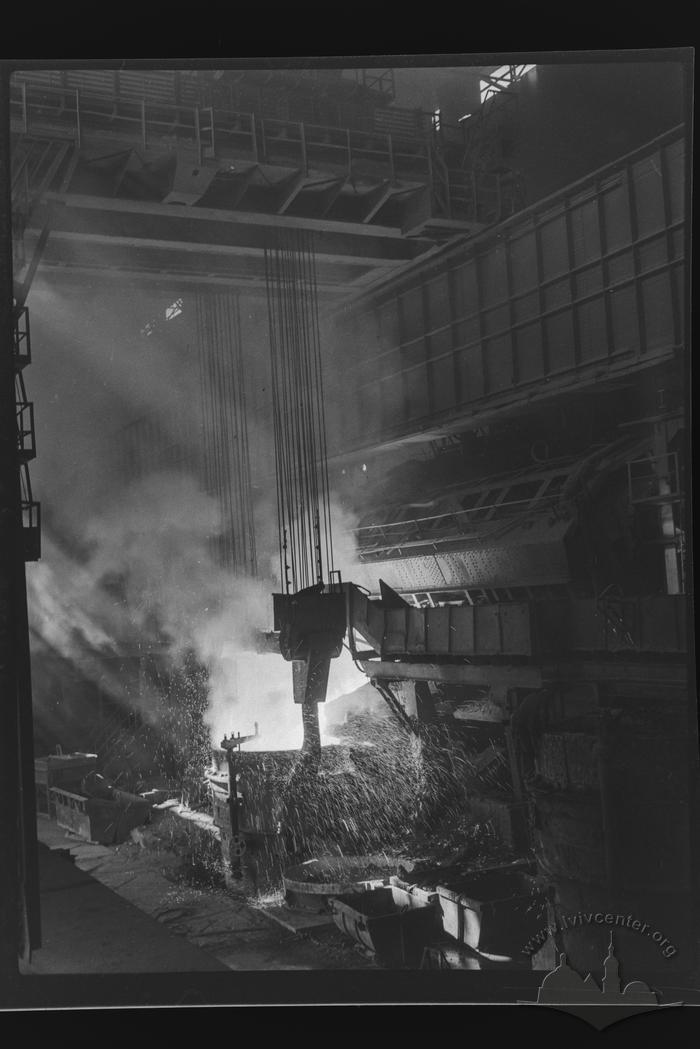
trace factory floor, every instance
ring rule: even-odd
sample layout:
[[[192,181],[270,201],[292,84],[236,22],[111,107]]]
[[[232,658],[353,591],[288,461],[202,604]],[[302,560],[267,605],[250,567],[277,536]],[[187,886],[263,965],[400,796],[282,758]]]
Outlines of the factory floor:
[[[29,961],[20,963],[21,975],[32,975],[159,972],[179,972],[224,969],[224,964],[184,939],[179,938],[73,863],[71,859],[56,848],[40,843],[38,848],[42,944]]]
[[[172,973],[176,972],[353,969],[373,967],[373,962],[357,953],[327,917],[295,915],[276,901],[268,908],[257,907],[223,889],[196,887],[173,880],[173,856],[165,850],[145,847],[141,838],[110,846],[87,843],[44,816],[38,818],[42,945],[22,967],[22,975],[59,974]]]

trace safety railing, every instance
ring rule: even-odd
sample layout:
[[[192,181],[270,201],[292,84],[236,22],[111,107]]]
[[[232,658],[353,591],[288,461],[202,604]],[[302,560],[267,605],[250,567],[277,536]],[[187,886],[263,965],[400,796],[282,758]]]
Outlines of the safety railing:
[[[18,441],[18,448],[21,459],[25,461],[36,456],[36,447],[34,427],[34,407],[32,402],[25,401],[16,404],[16,414]]]
[[[24,81],[13,85],[11,108],[13,127],[26,135],[40,132],[72,138],[79,147],[84,135],[92,130],[136,139],[143,150],[161,145],[191,146],[200,163],[206,158],[244,157],[254,162],[293,165],[308,173],[309,167],[330,168],[349,175],[364,170],[403,179],[429,183],[444,196],[439,208],[441,214],[476,218],[482,211],[494,216],[499,214],[500,177],[486,173],[475,173],[447,167],[437,159],[446,133],[423,128],[410,112],[404,121],[381,119],[382,128],[361,130],[344,127],[263,117],[256,113],[187,105],[171,105],[130,98],[107,97],[81,92],[80,88],[36,87]]]
[[[393,151],[396,160],[414,161],[418,157],[426,164],[429,136],[422,132],[414,134],[396,134],[389,130],[357,129],[262,117],[258,114],[211,107],[157,103],[83,93],[79,88],[35,87],[23,81],[14,85],[11,95],[11,112],[14,123],[26,134],[47,124],[56,125],[78,140],[84,130],[96,125],[113,132],[121,131],[136,135],[144,145],[155,139],[171,136],[199,143],[203,149],[230,146],[243,149],[259,159],[265,158],[266,146],[306,142],[347,168],[349,154],[354,158],[379,159],[383,164]],[[295,159],[299,159],[300,151],[297,147]]]
[[[299,167],[305,175],[313,168],[351,177],[359,174],[430,185],[434,215],[489,224],[514,211],[513,201],[504,207],[502,177],[498,174],[471,171],[452,166],[460,151],[446,151],[446,145],[464,141],[462,126],[438,131],[419,119],[413,110],[398,115],[393,111],[377,111],[376,125],[362,129],[270,117],[252,112],[96,94],[83,91],[78,87],[58,87],[21,81],[13,84],[11,99],[12,127],[26,136],[35,133],[70,139],[80,148],[84,136],[92,131],[135,140],[143,150],[176,146],[192,150],[199,165],[207,159],[241,158],[256,163]]]
[[[514,517],[524,511],[542,509],[550,510],[557,497],[553,495],[544,499],[531,497],[508,500],[501,498],[488,502],[477,501],[474,506],[462,509],[450,509],[438,514],[359,526],[353,530],[362,556],[384,554],[398,546],[407,547],[423,542],[438,543],[462,537],[473,538],[475,525]]]
[[[14,308],[13,346],[14,364],[16,370],[21,370],[31,363],[31,345],[28,308],[24,306]]]
[[[629,499],[632,505],[654,503],[667,503],[681,498],[680,476],[677,452],[672,452],[627,462]]]
[[[41,553],[41,510],[40,503],[34,500],[28,501],[23,500],[21,505],[25,561],[34,561],[39,560]]]

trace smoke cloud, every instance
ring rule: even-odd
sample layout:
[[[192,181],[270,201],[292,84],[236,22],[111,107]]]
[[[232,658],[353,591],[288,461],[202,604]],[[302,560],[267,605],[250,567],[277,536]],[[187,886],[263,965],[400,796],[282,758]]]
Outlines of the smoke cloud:
[[[220,566],[215,545],[226,525],[218,498],[205,491],[196,460],[204,437],[198,400],[199,380],[187,315],[144,340],[141,329],[146,319],[161,315],[167,296],[130,291],[126,312],[124,294],[83,287],[78,297],[37,282],[30,301],[35,367],[27,380],[36,403],[38,458],[31,471],[37,496],[42,500],[45,522],[42,561],[27,566],[28,594],[32,629],[52,648],[126,705],[138,701],[147,715],[157,705],[146,682],[137,701],[119,678],[117,656],[155,651],[174,668],[191,652],[207,670],[209,697],[207,721],[213,745],[232,732],[250,735],[258,723],[257,749],[298,748],[302,741],[301,713],[293,702],[291,666],[280,655],[256,653],[256,636],[272,626],[272,592],[279,588],[271,429],[264,411],[256,411],[250,420],[256,538],[261,578],[239,577]],[[121,435],[125,428],[144,417],[157,419],[165,438],[186,451],[190,469],[181,463],[165,469],[140,468],[134,478],[124,466]],[[371,581],[357,559],[352,531],[356,518],[335,499],[332,509],[336,566],[345,578],[370,587]],[[350,692],[366,681],[346,652],[331,664],[328,699]],[[256,362],[252,403],[262,405],[268,396],[264,369]],[[249,344],[246,351],[259,362],[265,347]],[[252,312],[247,337],[252,339]]]

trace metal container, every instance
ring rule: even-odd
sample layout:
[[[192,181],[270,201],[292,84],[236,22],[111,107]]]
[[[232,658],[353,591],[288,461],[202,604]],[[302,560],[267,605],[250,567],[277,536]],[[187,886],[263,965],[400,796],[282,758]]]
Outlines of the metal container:
[[[145,823],[151,808],[147,801],[142,804],[130,803],[125,804],[118,801],[90,797],[60,788],[51,788],[52,803],[55,807],[57,825],[88,841],[103,844],[114,844],[124,841],[132,829]]]
[[[97,754],[77,752],[69,754],[52,755],[36,758],[34,763],[37,804],[37,811],[48,816],[56,817],[55,801],[51,791],[53,787],[78,788],[82,779],[96,768]]]
[[[518,870],[496,869],[473,875],[457,888],[437,886],[443,931],[459,942],[485,954],[495,956],[502,960],[520,954],[531,935],[538,931],[544,920],[546,902],[543,894],[537,890],[535,880],[528,874]]]
[[[291,867],[284,872],[283,881],[287,903],[292,907],[319,912],[328,911],[331,897],[350,895],[365,892],[369,886],[399,882],[393,872],[396,868],[385,861],[375,861],[367,857],[324,857]]]
[[[370,888],[358,893],[330,898],[329,907],[337,927],[366,950],[376,955],[381,963],[388,966],[419,966],[426,945],[441,932],[436,894],[415,890],[393,883]]]

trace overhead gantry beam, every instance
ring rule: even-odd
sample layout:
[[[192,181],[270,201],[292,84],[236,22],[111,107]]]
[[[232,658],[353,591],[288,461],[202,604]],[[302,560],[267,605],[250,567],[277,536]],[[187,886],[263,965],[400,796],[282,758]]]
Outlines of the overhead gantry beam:
[[[264,251],[275,229],[302,229],[313,234],[320,291],[351,291],[396,270],[432,248],[431,242],[423,239],[407,240],[397,230],[358,223],[339,222],[282,215],[247,213],[64,193],[48,193],[38,207],[32,223],[38,228],[51,218],[51,234],[42,263],[45,269],[57,268],[117,271],[123,275],[151,273],[207,282],[221,280],[250,287],[251,283],[264,282]]]

